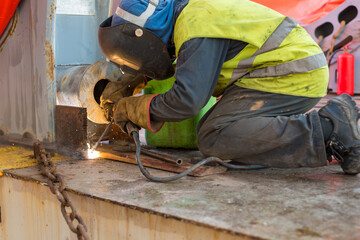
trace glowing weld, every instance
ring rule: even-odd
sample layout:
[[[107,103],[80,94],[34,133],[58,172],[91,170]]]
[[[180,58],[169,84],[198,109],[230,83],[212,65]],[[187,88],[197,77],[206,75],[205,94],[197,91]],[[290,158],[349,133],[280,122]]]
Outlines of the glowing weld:
[[[88,159],[92,159],[99,158],[100,156],[100,152],[97,151],[90,148],[90,144],[88,143],[87,142],[88,149],[87,151]]]

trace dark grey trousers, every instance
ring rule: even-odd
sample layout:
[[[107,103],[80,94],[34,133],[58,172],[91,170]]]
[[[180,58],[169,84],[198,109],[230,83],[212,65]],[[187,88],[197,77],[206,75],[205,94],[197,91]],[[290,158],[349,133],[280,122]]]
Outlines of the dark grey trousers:
[[[233,160],[246,164],[261,165],[271,167],[315,167],[322,166],[327,164],[324,140],[318,113],[314,111],[304,114],[316,105],[320,98],[311,98],[286,95],[265,92],[242,88],[232,85],[226,89],[221,100],[208,111],[198,124],[198,148],[205,155],[218,157],[224,160]]]

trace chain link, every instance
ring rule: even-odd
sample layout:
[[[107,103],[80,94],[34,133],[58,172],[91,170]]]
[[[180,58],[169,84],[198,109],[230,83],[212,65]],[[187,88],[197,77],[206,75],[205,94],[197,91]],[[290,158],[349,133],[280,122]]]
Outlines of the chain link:
[[[90,240],[85,223],[81,217],[77,212],[77,209],[73,206],[72,202],[68,196],[67,192],[65,191],[66,187],[65,183],[61,175],[56,172],[56,166],[50,159],[50,155],[42,150],[39,142],[35,142],[33,146],[34,148],[34,155],[37,161],[39,162],[42,175],[47,178],[47,183],[51,191],[57,198],[61,204],[61,211],[64,218],[71,231],[77,234],[78,240]]]

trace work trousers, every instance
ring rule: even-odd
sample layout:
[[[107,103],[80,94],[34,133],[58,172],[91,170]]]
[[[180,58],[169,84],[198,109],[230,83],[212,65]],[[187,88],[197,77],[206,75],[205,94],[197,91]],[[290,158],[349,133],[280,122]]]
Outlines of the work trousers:
[[[243,164],[260,165],[271,167],[289,168],[296,167],[315,167],[322,166],[327,164],[324,140],[319,116],[316,110],[306,113],[321,99],[294,96],[265,92],[243,88],[233,85],[226,89],[222,97],[204,116],[200,121],[197,129],[199,151],[208,156],[215,156],[225,160],[232,160]]]

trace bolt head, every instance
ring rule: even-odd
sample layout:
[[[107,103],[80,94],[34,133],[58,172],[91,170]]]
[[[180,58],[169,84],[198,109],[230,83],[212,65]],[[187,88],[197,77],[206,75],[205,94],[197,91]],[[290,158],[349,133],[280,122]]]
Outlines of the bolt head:
[[[141,29],[137,29],[135,30],[135,34],[137,37],[141,37],[143,34],[143,30]]]

